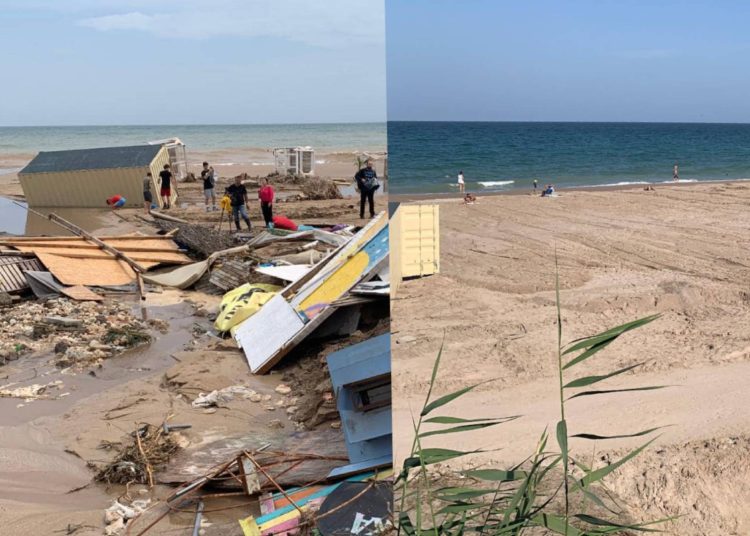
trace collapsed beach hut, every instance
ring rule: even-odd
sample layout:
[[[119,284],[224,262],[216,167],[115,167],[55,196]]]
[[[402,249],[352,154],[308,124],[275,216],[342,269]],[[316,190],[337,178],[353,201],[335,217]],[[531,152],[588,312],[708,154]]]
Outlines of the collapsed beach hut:
[[[341,418],[350,464],[333,470],[328,477],[345,476],[359,472],[392,465],[391,371],[390,363],[391,347],[390,334],[384,334],[333,353],[327,356],[327,361],[335,394],[338,410]]]
[[[233,336],[245,354],[252,372],[258,374],[265,374],[283,357],[304,339],[320,328],[327,318],[345,305],[340,302],[347,300],[352,289],[379,276],[381,272],[387,269],[388,259],[388,219],[385,213],[381,213],[346,242],[338,247],[301,277],[286,287],[263,305],[257,313],[245,320],[233,329]]]
[[[170,163],[169,151],[164,145],[146,145],[40,152],[18,175],[29,207],[54,207],[99,208],[106,207],[106,199],[114,195],[120,195],[126,198],[128,207],[141,207],[143,202],[143,179],[150,170],[154,180],[152,187],[155,202],[161,203],[156,180],[164,165]],[[176,201],[177,193],[172,188],[172,203]]]

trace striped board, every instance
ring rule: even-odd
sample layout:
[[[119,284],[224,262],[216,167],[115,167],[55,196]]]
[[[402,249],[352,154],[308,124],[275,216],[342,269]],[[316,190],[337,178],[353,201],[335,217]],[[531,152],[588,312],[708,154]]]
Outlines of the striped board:
[[[0,256],[0,291],[8,293],[12,293],[19,292],[30,287],[23,272],[30,271],[43,271],[44,267],[36,258],[32,258],[20,256],[6,256]]]
[[[256,518],[252,516],[239,520],[244,536],[275,536],[296,529],[299,525],[301,515],[299,510],[289,503],[283,493],[277,493],[272,496],[275,510]],[[305,513],[315,506],[320,506],[327,496],[340,486],[341,481],[334,484],[323,486],[311,486],[288,491],[287,494],[301,510]],[[392,468],[378,472],[370,472],[359,474],[347,479],[348,482],[361,482],[373,479],[384,480],[391,477],[393,473]],[[276,504],[280,505],[276,509]]]

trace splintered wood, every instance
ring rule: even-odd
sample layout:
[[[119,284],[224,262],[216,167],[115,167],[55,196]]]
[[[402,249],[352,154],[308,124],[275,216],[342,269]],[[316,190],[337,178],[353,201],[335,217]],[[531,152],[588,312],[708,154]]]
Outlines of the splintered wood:
[[[11,247],[20,252],[35,254],[41,263],[64,285],[110,286],[126,285],[131,283],[137,278],[134,270],[126,263],[82,237],[10,237],[0,239],[0,246]],[[180,265],[192,262],[168,236],[114,236],[99,238],[107,245],[121,252],[144,268],[149,269],[159,265]]]

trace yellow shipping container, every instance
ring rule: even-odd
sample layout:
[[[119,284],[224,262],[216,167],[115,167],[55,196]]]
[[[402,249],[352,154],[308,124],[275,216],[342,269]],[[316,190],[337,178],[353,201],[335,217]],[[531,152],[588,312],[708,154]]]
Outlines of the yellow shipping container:
[[[390,266],[391,288],[391,295],[395,296],[400,283],[404,278],[425,276],[439,273],[440,243],[439,220],[439,204],[401,204],[391,213],[390,230],[390,251],[391,259]]]

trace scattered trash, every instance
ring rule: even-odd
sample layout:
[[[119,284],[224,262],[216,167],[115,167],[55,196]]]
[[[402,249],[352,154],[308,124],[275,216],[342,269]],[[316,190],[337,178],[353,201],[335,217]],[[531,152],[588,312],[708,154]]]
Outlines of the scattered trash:
[[[249,400],[257,394],[255,391],[244,386],[236,385],[213,391],[207,394],[201,392],[198,396],[192,403],[193,408],[209,408],[232,400],[236,395]]]
[[[105,526],[105,530],[104,534],[107,536],[115,536],[120,534],[126,527],[129,521],[133,519],[142,513],[149,507],[150,503],[149,498],[144,500],[135,500],[131,502],[129,506],[115,500],[111,506],[105,510],[104,520]]]

